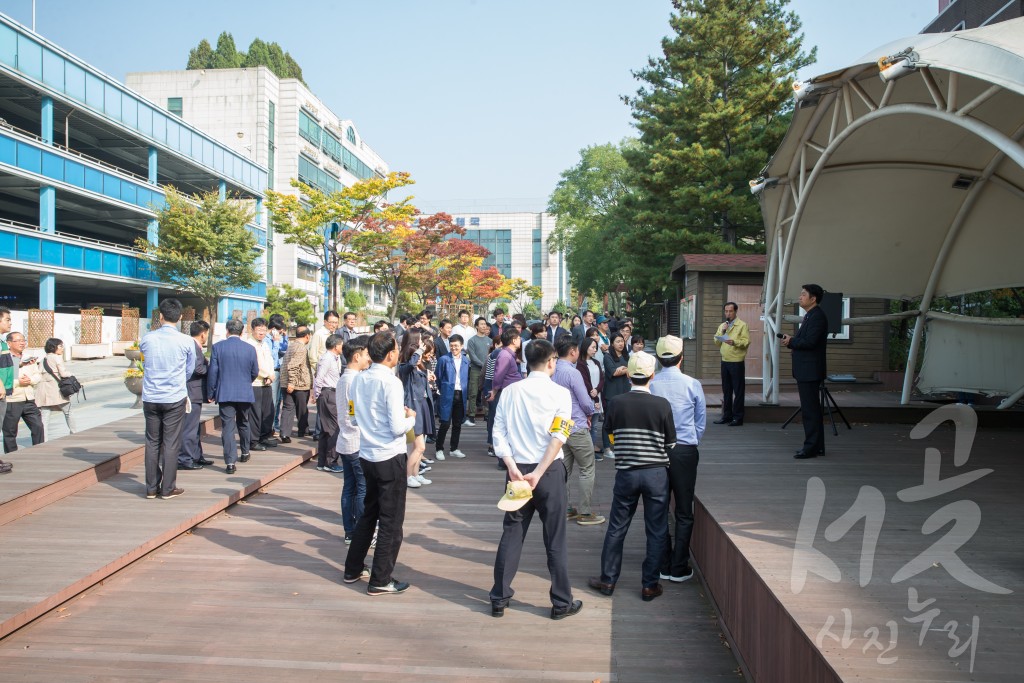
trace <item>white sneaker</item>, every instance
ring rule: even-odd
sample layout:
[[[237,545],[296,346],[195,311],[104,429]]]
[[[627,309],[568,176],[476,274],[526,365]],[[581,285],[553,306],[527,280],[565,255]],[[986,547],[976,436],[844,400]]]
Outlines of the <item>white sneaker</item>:
[[[462,426],[471,427],[475,426],[475,422],[471,419],[467,418],[462,424]]]
[[[458,458],[464,458],[467,456],[458,449],[457,449],[450,452],[451,457]]]
[[[417,476],[407,476],[407,486],[410,488],[418,488],[422,486],[422,485]]]
[[[434,464],[434,460],[430,459],[426,457],[422,457],[421,459],[421,463],[427,463],[425,464],[430,465]]]
[[[438,461],[444,461],[445,459],[445,455],[443,451],[443,450],[438,449],[440,450],[436,450],[435,456],[435,460]]]
[[[418,473],[422,474],[428,471],[432,471],[432,467],[428,465],[421,465],[419,468],[420,472]]]
[[[419,484],[428,485],[432,483],[432,480],[427,479],[421,474],[412,477],[417,480]]]
[[[615,457],[613,450],[609,448],[606,448],[603,453],[603,457],[610,459],[614,459]]]

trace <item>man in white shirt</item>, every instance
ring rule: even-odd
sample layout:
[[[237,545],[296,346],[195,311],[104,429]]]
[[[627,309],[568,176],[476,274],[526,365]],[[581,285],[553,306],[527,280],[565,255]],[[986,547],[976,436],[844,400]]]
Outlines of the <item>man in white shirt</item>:
[[[463,309],[458,312],[458,323],[454,325],[451,334],[457,334],[463,338],[463,340],[468,342],[476,333],[476,329],[470,325],[471,316],[468,310]]]
[[[353,422],[360,430],[359,456],[366,483],[364,510],[356,526],[345,564],[344,582],[354,583],[365,577],[370,578],[366,593],[371,596],[403,593],[409,587],[408,583],[395,580],[392,575],[402,541],[407,489],[406,465],[407,459],[405,434],[415,426],[415,412],[404,406],[404,387],[394,372],[399,354],[396,339],[390,331],[383,331],[371,336],[368,346],[369,355],[373,365],[352,380],[349,397]],[[372,571],[367,574],[364,562],[379,522]]]
[[[249,450],[263,451],[277,446],[277,440],[272,440],[274,409],[272,384],[275,376],[274,364],[271,351],[263,341],[268,333],[268,324],[264,318],[255,318],[251,323],[251,337],[246,341],[256,349],[259,372],[256,379],[252,382],[254,399],[249,410],[249,423],[251,443],[249,445]]]
[[[498,402],[494,422],[493,439],[495,454],[503,460],[508,471],[507,482],[526,481],[532,488],[532,496],[519,507],[506,512],[494,567],[494,584],[489,594],[493,617],[501,617],[514,594],[511,583],[517,572],[526,532],[535,512],[539,514],[544,530],[544,540],[551,579],[550,595],[552,602],[551,618],[556,620],[577,614],[582,607],[582,602],[573,598],[569,579],[566,537],[566,472],[562,459],[562,446],[567,440],[573,425],[571,418],[571,397],[569,391],[552,381],[557,359],[554,347],[545,340],[537,340],[529,345],[527,360],[530,373],[526,379],[506,386]]]

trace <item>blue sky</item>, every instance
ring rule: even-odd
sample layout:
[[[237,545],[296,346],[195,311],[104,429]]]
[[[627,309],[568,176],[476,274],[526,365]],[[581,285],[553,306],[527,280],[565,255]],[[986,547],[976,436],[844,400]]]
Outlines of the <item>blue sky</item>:
[[[229,30],[243,51],[254,37],[278,42],[301,64],[306,82],[338,115],[354,120],[364,139],[395,169],[413,173],[416,203],[427,211],[542,209],[561,172],[576,163],[581,147],[618,140],[631,134],[629,109],[619,99],[639,86],[629,73],[659,51],[671,8],[669,0],[401,0],[351,1],[307,0],[301,3],[260,0],[174,0],[37,0],[36,31],[117,79],[129,72],[184,68],[189,49],[205,36],[212,44],[221,30]],[[818,62],[803,77],[837,68],[892,40],[916,33],[937,13],[938,0],[792,0],[791,7],[803,20],[806,46],[818,46]],[[31,0],[0,0],[0,11],[27,25],[31,23]]]

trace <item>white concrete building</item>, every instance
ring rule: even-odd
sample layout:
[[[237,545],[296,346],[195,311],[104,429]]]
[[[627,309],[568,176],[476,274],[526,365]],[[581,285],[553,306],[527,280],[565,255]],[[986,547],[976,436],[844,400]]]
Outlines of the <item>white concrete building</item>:
[[[280,79],[268,67],[129,73],[125,79],[128,86],[269,170],[269,188],[279,191],[297,193],[289,184],[294,177],[328,192],[353,184],[359,179],[388,174],[388,166],[362,139],[352,121],[340,118],[297,79]],[[297,246],[285,244],[282,236],[274,235],[268,255],[268,280],[276,285],[287,284],[306,291],[320,314],[320,297],[324,291],[318,257]],[[357,269],[346,266],[342,269],[346,289],[357,286],[366,296],[371,307],[382,307],[387,304],[378,289],[363,281]]]
[[[521,278],[532,285],[540,286],[543,293],[539,308],[548,313],[557,301],[570,302],[568,271],[563,252],[550,253],[547,245],[548,239],[555,227],[555,217],[547,212],[458,213],[449,211],[458,225],[466,230],[465,238],[488,249],[492,254],[483,263],[484,267],[495,266],[505,276],[511,278]]]

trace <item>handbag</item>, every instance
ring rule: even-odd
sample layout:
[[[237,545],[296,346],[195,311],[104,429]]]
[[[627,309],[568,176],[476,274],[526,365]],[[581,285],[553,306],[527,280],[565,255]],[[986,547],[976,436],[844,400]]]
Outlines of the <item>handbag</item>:
[[[77,378],[73,375],[64,378],[60,378],[56,376],[44,358],[43,363],[44,369],[54,378],[57,383],[60,394],[65,398],[69,398],[83,390],[83,387]]]

